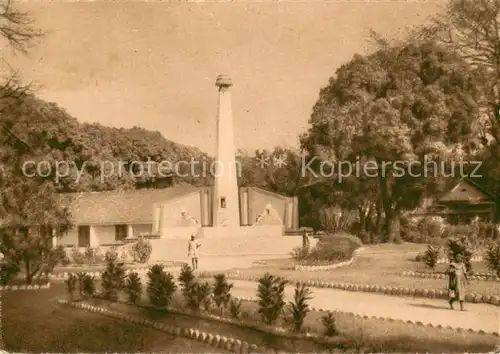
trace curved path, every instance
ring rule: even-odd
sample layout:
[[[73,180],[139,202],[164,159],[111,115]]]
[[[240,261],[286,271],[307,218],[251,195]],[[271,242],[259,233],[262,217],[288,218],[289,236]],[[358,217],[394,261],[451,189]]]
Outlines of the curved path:
[[[486,332],[500,332],[500,313],[498,307],[482,304],[466,304],[466,311],[450,310],[446,301],[435,299],[407,298],[359,292],[354,292],[325,288],[312,288],[313,299],[309,301],[311,306],[330,310],[336,310],[370,316],[383,317],[404,320],[419,321],[425,324],[430,323],[443,326],[459,327],[467,329],[482,330]],[[234,285],[232,292],[233,296],[256,299],[257,282],[237,280],[231,280]],[[293,286],[288,286],[286,290],[286,296],[289,301],[293,299]]]

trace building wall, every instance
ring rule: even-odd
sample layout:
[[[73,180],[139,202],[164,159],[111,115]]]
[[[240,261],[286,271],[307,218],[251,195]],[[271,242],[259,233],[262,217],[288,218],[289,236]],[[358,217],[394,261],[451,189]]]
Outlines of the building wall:
[[[159,226],[161,230],[160,235],[164,233],[164,230],[179,227],[179,222],[181,219],[181,212],[184,211],[190,216],[195,218],[200,226],[202,220],[200,192],[195,192],[182,197],[176,198],[168,202],[161,204],[160,208],[161,208],[160,224]]]
[[[96,239],[96,240],[99,245],[106,244],[112,244],[117,242],[115,239],[115,225],[107,225],[103,226],[92,226]]]
[[[79,228],[75,227],[71,229],[68,232],[56,241],[58,245],[69,246],[76,246],[78,243],[78,229]]]
[[[140,236],[141,232],[143,234],[148,234],[148,235],[152,233],[153,224],[152,223],[150,224],[142,224],[132,225],[132,230],[133,234],[131,235],[128,236],[130,237],[136,237]]]

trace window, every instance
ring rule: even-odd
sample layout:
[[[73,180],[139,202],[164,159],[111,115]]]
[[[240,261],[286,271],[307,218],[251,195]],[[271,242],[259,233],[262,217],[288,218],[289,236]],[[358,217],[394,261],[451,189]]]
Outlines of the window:
[[[224,197],[223,196],[220,200],[220,208],[226,208],[226,198]]]
[[[122,241],[127,238],[127,233],[128,229],[127,225],[115,225],[115,241]]]
[[[78,247],[89,247],[90,245],[90,226],[79,226],[78,229]]]

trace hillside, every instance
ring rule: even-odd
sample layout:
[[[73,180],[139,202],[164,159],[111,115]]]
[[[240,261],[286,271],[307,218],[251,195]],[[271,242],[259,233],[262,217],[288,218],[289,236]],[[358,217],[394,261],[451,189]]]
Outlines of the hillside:
[[[180,172],[186,174],[186,177],[168,176],[165,171],[161,172],[152,164],[149,170],[143,167],[143,173],[139,162],[154,161],[165,161],[164,166],[172,166],[179,161],[188,161],[192,158],[198,161],[209,160],[208,156],[196,148],[188,147],[166,139],[160,133],[136,127],[130,129],[109,127],[98,124],[81,123],[56,104],[43,101],[30,94],[24,98],[21,103],[13,105],[4,111],[0,117],[2,132],[0,136],[0,162],[2,166],[4,183],[9,180],[23,178],[23,164],[27,167],[24,174],[43,174],[45,180],[53,181],[57,191],[62,192],[94,191],[137,188],[155,188],[168,186],[172,184],[193,184],[198,186],[210,184],[210,177],[193,177],[189,166],[181,166]],[[37,162],[41,164],[38,172],[35,171]],[[55,168],[59,169],[58,175]]]

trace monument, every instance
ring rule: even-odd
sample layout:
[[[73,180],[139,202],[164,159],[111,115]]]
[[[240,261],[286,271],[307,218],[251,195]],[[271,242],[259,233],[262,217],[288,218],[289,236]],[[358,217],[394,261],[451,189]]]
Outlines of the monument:
[[[215,175],[214,193],[213,200],[213,227],[240,227],[240,212],[238,186],[237,182],[238,174],[235,157],[235,148],[230,88],[232,85],[231,79],[225,75],[220,75],[215,82],[219,92],[217,120],[217,133],[216,137],[217,145],[217,151],[214,175]]]
[[[153,232],[159,234],[159,239],[153,241],[153,250],[152,259],[157,260],[183,259],[189,239],[194,233],[203,245],[202,254],[206,256],[229,255],[240,255],[287,254],[294,248],[301,244],[301,236],[285,236],[285,229],[298,229],[298,202],[296,197],[288,197],[253,187],[238,188],[238,166],[236,162],[236,154],[230,89],[233,85],[231,78],[226,75],[218,75],[215,84],[218,90],[218,103],[216,123],[216,159],[214,163],[214,186],[194,189],[188,193],[155,205],[154,215]]]

